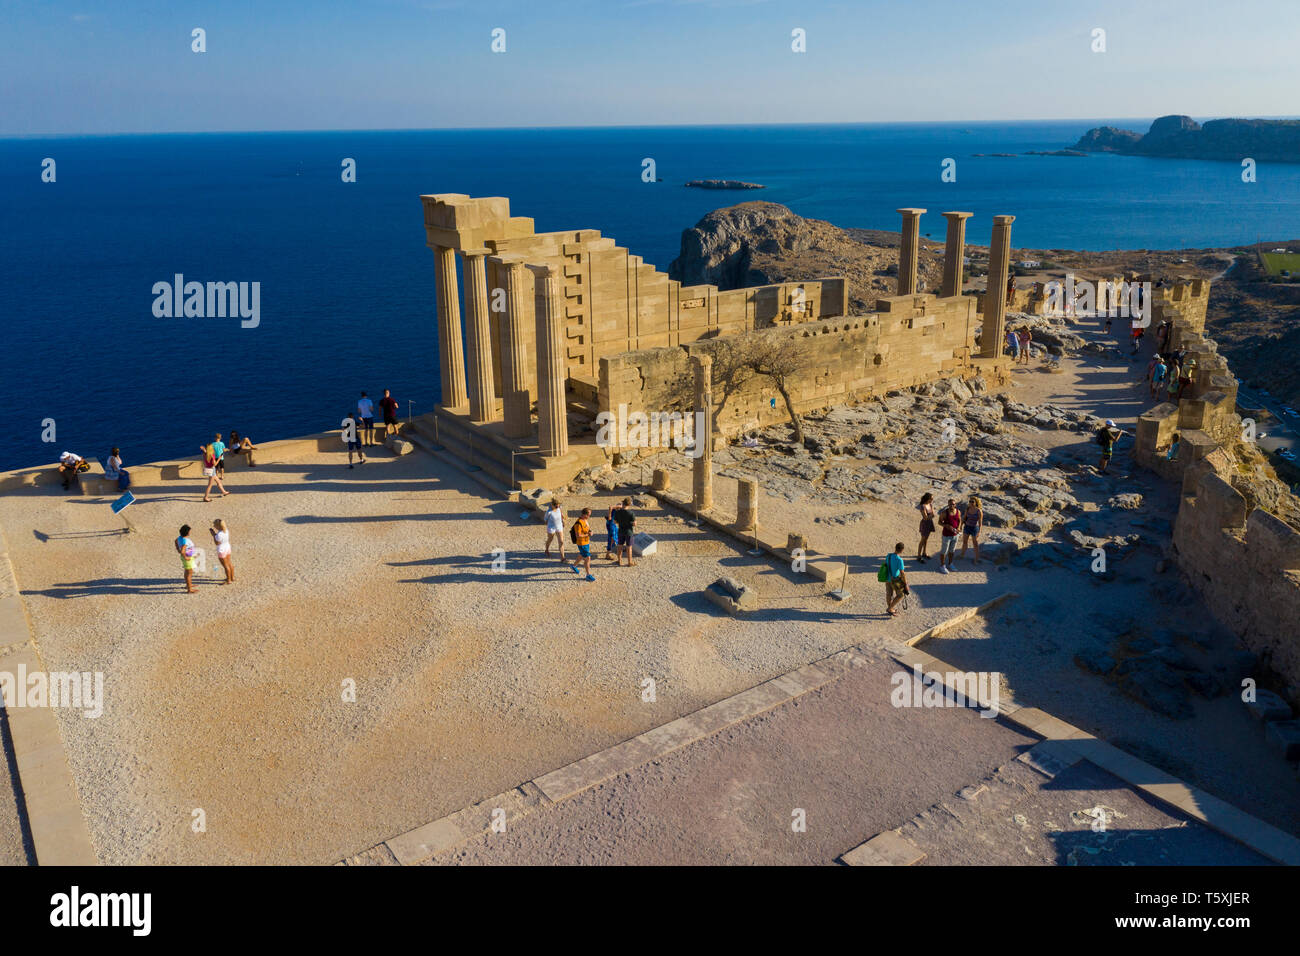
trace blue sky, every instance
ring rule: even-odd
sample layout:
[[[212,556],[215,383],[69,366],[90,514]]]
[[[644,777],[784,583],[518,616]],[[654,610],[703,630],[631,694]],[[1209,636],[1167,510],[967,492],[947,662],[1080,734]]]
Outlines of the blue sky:
[[[792,3],[775,0],[598,0],[565,3],[432,0],[152,2],[0,1],[0,135],[191,131],[822,122],[977,121],[1189,114],[1200,117],[1295,115],[1300,87],[1300,0],[1167,0],[992,2],[945,0]],[[207,53],[191,52],[191,29],[206,29]],[[806,30],[807,53],[791,52],[791,30]],[[1091,51],[1093,28],[1106,29],[1106,53]],[[491,52],[491,31],[506,30],[506,53]]]

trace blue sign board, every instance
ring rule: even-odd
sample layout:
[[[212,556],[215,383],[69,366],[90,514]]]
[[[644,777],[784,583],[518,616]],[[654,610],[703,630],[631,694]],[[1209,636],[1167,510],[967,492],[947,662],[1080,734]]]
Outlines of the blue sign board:
[[[128,491],[111,505],[112,512],[117,514],[123,511],[126,507],[135,502],[136,499],[132,493]]]

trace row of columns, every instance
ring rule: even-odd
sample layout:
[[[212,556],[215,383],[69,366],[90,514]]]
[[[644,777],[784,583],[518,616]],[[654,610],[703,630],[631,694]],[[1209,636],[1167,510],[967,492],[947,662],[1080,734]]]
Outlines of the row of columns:
[[[531,265],[507,256],[494,258],[498,275],[504,274],[505,316],[500,328],[501,343],[503,431],[508,438],[525,438],[531,434],[531,389],[527,374],[526,336],[535,335],[537,362],[538,440],[540,454],[560,457],[568,452],[563,316],[558,300],[558,282],[552,265]],[[456,267],[456,249],[435,245],[435,276],[443,407],[458,411],[467,409],[470,421],[478,425],[498,420],[493,365],[493,347],[486,276],[487,248],[462,249],[466,289],[466,321],[463,341]]]
[[[1010,228],[1015,216],[1001,215],[994,217],[990,249],[987,290],[984,302],[983,330],[981,334],[981,357],[995,357],[1000,355],[1005,331],[1006,289],[1010,263]],[[966,222],[973,214],[969,212],[950,211],[942,213],[947,222],[943,277],[940,292],[943,297],[959,296],[962,290]],[[920,216],[928,210],[908,207],[896,210],[902,215],[902,230],[898,271],[898,295],[915,295],[918,286],[919,230]]]

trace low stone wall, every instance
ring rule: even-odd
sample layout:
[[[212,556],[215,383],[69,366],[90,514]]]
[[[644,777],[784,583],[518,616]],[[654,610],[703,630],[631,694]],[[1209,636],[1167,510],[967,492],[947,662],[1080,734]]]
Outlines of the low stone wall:
[[[338,430],[298,438],[258,443],[254,459],[259,464],[288,463],[318,452],[346,451]],[[202,467],[197,455],[192,458],[137,464],[127,463],[126,468],[130,475],[133,487],[177,480],[202,480]],[[0,474],[0,493],[17,493],[25,488],[44,487],[60,482],[56,462],[46,466],[18,470]],[[102,465],[91,458],[91,470],[80,477],[84,494],[106,495],[117,493],[117,483],[104,478]],[[243,455],[226,454],[226,470],[237,470],[247,467]],[[381,441],[384,436],[382,426],[376,426],[376,438]]]
[[[691,414],[693,399],[690,356],[698,353],[716,357],[728,342],[743,348],[747,340],[772,345],[795,359],[799,373],[788,383],[796,412],[805,413],[944,378],[977,374],[1005,375],[1005,368],[997,362],[972,362],[971,348],[977,324],[973,297],[944,298],[924,294],[879,299],[875,312],[698,341],[682,347],[643,350],[600,360],[599,410],[616,414],[621,404],[630,412]],[[784,404],[770,378],[755,376],[728,398],[714,428],[725,437],[788,419]],[[723,400],[715,366],[714,402]]]

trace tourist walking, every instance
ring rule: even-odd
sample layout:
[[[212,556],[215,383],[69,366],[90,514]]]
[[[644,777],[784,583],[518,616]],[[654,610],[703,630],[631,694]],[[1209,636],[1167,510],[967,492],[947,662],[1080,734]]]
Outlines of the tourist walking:
[[[1164,372],[1164,368],[1163,363],[1158,352],[1153,354],[1148,366],[1145,378],[1151,399],[1155,398],[1158,387],[1157,374],[1162,380]]]
[[[374,446],[374,414],[373,403],[363,390],[357,404],[357,416],[360,420],[360,425],[362,433],[361,437],[363,445]]]
[[[1019,362],[1020,352],[1020,343],[1017,331],[1009,327],[1006,332],[1005,338],[1009,354],[1013,357],[1013,364]]]
[[[619,562],[618,539],[618,527],[614,513],[622,507],[621,503],[616,503],[607,510],[606,523],[607,546],[605,557]]]
[[[257,467],[254,458],[254,453],[257,447],[246,437],[241,437],[238,432],[232,429],[230,433],[231,442],[227,450],[229,454],[243,454],[248,467]]]
[[[79,474],[89,467],[81,456],[66,451],[60,454],[58,469],[64,490],[70,490],[75,485],[79,486]]]
[[[544,555],[549,557],[552,540],[553,536],[558,543],[559,553],[559,562],[565,565],[564,546],[564,517],[558,500],[553,498],[549,503],[545,518],[546,541]]]
[[[1196,359],[1192,358],[1181,368],[1178,380],[1178,387],[1176,395],[1176,400],[1181,401],[1185,391],[1192,383],[1196,367]]]
[[[107,460],[105,470],[105,477],[110,480],[116,481],[120,490],[125,491],[130,487],[130,474],[124,469],[119,447],[113,447]]]
[[[197,560],[198,551],[188,536],[191,530],[190,525],[183,525],[179,530],[179,535],[175,542],[175,548],[182,561],[184,579],[187,593],[196,593],[192,579],[193,573]]]
[[[1101,456],[1099,466],[1100,474],[1107,474],[1109,464],[1111,460],[1115,443],[1125,433],[1117,428],[1114,421],[1108,419],[1102,427],[1097,432],[1096,440],[1101,449]]]
[[[952,565],[958,533],[962,519],[962,515],[956,504],[955,499],[949,498],[946,507],[939,514],[939,526],[941,530],[940,563],[940,573],[948,574]]]
[[[227,447],[223,441],[221,433],[216,433],[212,442],[212,446],[216,459],[216,465],[217,475],[223,479],[225,478],[224,467],[224,457]]]
[[[216,546],[218,559],[226,575],[225,584],[234,583],[234,574],[231,559],[231,549],[229,531],[222,519],[215,519],[210,531]]]
[[[898,542],[895,546],[894,552],[886,557],[886,610],[891,617],[898,615],[895,606],[910,593],[906,579],[904,562],[902,556],[905,546],[903,542]]]
[[[361,440],[360,428],[356,419],[350,412],[342,421],[342,438],[347,446],[348,454],[348,469],[354,468],[353,459],[354,452],[358,457],[358,463],[363,465],[366,461]]]
[[[631,498],[624,498],[619,509],[615,512],[614,517],[618,533],[618,549],[616,553],[616,559],[621,566],[622,552],[626,552],[628,567],[634,566],[633,555],[633,540],[635,532],[635,516],[631,506]]]
[[[224,488],[221,477],[217,474],[217,458],[215,450],[212,445],[201,446],[202,458],[202,475],[208,479],[203,501],[208,503],[214,482],[224,497],[230,493]]]
[[[399,403],[392,397],[389,389],[384,389],[384,394],[379,403],[383,416],[385,431],[385,439],[397,434],[399,429],[398,420]]]
[[[925,492],[916,508],[920,513],[920,523],[919,527],[920,539],[917,556],[918,564],[924,564],[928,559],[927,547],[928,539],[936,530],[935,517],[936,513],[933,503],[933,493]]]
[[[571,540],[576,544],[579,557],[574,559],[572,566],[575,574],[581,574],[578,568],[579,558],[582,562],[586,573],[585,580],[592,583],[595,579],[591,572],[590,536],[591,532],[589,521],[592,510],[588,507],[584,507],[571,530]]]
[[[1017,360],[1021,363],[1028,364],[1030,359],[1030,344],[1032,341],[1032,334],[1028,326],[1022,326],[1018,332],[1020,343],[1020,348]]]
[[[1176,358],[1172,358],[1167,366],[1166,379],[1166,401],[1177,404],[1177,394],[1179,387],[1179,379],[1182,374],[1178,362]]]
[[[982,525],[983,514],[980,499],[972,494],[969,499],[969,504],[964,514],[962,547],[960,556],[964,559],[968,544],[973,543],[974,548],[973,563],[979,564],[979,543],[978,538]]]

